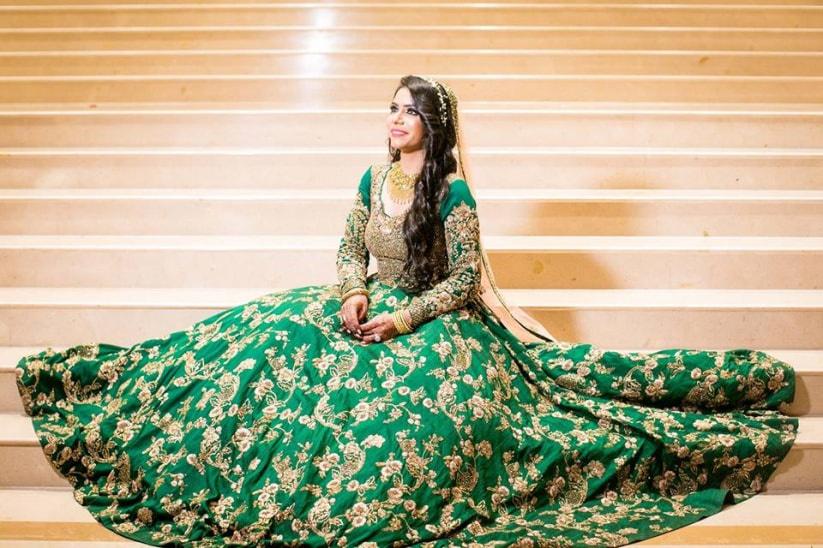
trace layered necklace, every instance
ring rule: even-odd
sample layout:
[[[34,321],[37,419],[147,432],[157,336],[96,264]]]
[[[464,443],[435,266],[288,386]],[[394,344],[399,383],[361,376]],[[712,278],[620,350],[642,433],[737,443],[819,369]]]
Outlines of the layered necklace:
[[[404,205],[409,203],[413,200],[415,187],[417,181],[420,177],[420,173],[413,175],[406,174],[402,169],[399,161],[393,164],[388,174],[388,194],[392,202],[398,205]]]

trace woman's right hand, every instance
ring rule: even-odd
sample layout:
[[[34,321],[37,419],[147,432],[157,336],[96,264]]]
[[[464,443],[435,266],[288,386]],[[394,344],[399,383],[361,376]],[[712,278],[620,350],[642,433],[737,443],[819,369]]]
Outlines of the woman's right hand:
[[[345,329],[356,337],[361,338],[360,323],[366,319],[368,307],[368,297],[361,294],[355,294],[347,298],[343,303],[341,307],[341,318]]]

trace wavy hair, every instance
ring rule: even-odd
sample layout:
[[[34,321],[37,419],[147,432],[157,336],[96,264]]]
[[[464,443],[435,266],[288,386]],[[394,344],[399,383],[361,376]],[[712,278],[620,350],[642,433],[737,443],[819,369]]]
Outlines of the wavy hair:
[[[457,143],[449,96],[445,93],[447,118],[445,127],[440,117],[438,92],[427,80],[414,75],[406,75],[400,79],[394,93],[403,87],[408,88],[416,110],[420,113],[424,129],[423,136],[423,147],[425,151],[425,159],[420,178],[415,188],[414,197],[403,222],[402,230],[407,249],[406,259],[403,268],[411,285],[404,289],[416,294],[446,276],[432,252],[436,234],[442,224],[439,215],[440,202],[448,195],[449,187],[446,177],[457,169],[457,162],[452,151]],[[391,147],[391,140],[387,139],[390,160],[394,162],[400,159],[401,151]]]

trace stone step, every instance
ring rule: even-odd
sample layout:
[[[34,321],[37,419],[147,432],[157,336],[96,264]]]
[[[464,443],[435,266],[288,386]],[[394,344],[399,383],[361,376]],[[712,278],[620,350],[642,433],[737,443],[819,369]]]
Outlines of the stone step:
[[[550,49],[470,50],[445,50],[416,48],[393,51],[390,56],[379,50],[345,49],[323,52],[323,74],[342,75],[364,72],[372,74],[395,74],[399,65],[411,74],[512,74],[653,75],[670,74],[702,76],[818,76],[823,74],[820,52],[696,50],[672,51],[621,49]],[[96,50],[65,52],[5,52],[0,67],[0,76],[99,75],[109,74],[130,75],[189,74],[302,74],[317,61],[317,53],[307,50],[275,50],[251,48],[244,50],[214,49],[197,52],[171,48],[167,50],[100,51]]]
[[[822,289],[823,237],[583,236],[490,236],[482,238],[499,285],[514,289],[725,288],[748,289]],[[336,278],[335,262],[340,236],[274,236],[258,235],[230,236],[110,235],[0,235],[0,286],[123,287],[264,287],[268,284],[283,287],[322,283]],[[236,267],[244,264],[245,275],[238,279]],[[279,269],[274,265],[290,265]]]
[[[342,96],[358,101],[386,102],[386,91],[397,85],[398,76],[359,73],[352,75],[325,75],[238,74],[202,75],[0,76],[0,103],[66,103],[85,104],[133,102],[145,103],[183,101],[198,103],[233,101],[239,105],[270,101],[273,97],[297,107],[327,107]],[[445,76],[461,100],[478,101],[512,100],[517,101],[654,101],[823,103],[823,76],[605,75],[528,75]],[[105,49],[119,43],[126,49],[179,47],[180,35],[186,35],[185,44],[208,43],[221,48],[258,47],[266,42],[271,47],[289,47],[311,40],[318,30],[241,30],[224,27],[222,31],[172,27],[162,31],[119,32],[108,30],[78,29],[74,32],[0,30],[0,51],[72,49]],[[710,34],[667,29],[666,34],[657,37],[661,49],[750,48],[766,51],[777,47],[768,43],[779,36],[782,40],[780,49],[807,51],[823,42],[823,29],[793,29],[773,32],[749,31],[726,33],[711,29]],[[506,31],[499,37],[488,36],[488,31],[459,29],[427,35],[427,42],[443,42],[440,47],[478,48],[491,39],[507,43],[507,36],[533,47],[556,47],[561,39],[566,48],[578,40],[593,48],[608,47],[588,31],[545,29],[534,31]],[[352,33],[353,27],[322,30],[339,47],[379,47],[390,43],[404,49],[419,41],[416,26],[389,30],[363,26],[362,32]],[[620,48],[658,32],[604,29],[600,37]],[[742,38],[741,43],[731,43],[730,37]],[[716,43],[717,38],[724,38],[725,45]],[[512,47],[505,43],[500,48]]]
[[[823,12],[816,6],[773,6],[769,11],[758,5],[671,5],[666,9],[647,9],[643,6],[590,5],[586,6],[557,3],[541,3],[497,5],[492,12],[487,6],[465,5],[458,10],[449,5],[439,5],[435,3],[422,10],[415,4],[350,5],[334,4],[322,6],[322,16],[336,27],[395,26],[400,20],[404,25],[427,26],[436,21],[438,25],[470,27],[481,25],[492,25],[516,29],[537,26],[564,27],[596,26],[616,29],[644,27],[691,28],[722,27],[729,29],[741,28],[796,28],[811,29],[823,27]],[[36,10],[21,6],[4,9],[4,24],[12,28],[111,28],[136,27],[162,29],[170,27],[257,26],[310,27],[330,28],[318,21],[318,12],[312,4],[300,3],[283,5],[275,3],[270,5],[234,5],[229,11],[221,6],[174,4],[155,8],[149,5],[88,6],[83,9],[67,10],[64,4]]]
[[[722,512],[701,520],[694,524],[639,543],[664,548],[694,548],[712,546],[723,546],[727,548],[759,546],[781,547],[818,546],[823,534],[823,519],[819,510],[823,502],[823,493],[799,492],[765,492],[736,505],[727,505]],[[74,548],[93,546],[97,548],[119,548],[143,545],[111,532],[98,523],[87,510],[76,502],[71,491],[66,488],[14,489],[0,489],[0,542],[4,548]]]
[[[509,305],[521,307],[544,325],[555,338],[563,341],[592,343],[607,347],[711,347],[787,348],[799,350],[818,350],[823,339],[823,290],[669,289],[576,289],[504,289],[500,291]],[[192,325],[224,310],[284,289],[273,287],[247,288],[92,288],[0,287],[0,345],[15,346],[73,345],[100,342],[129,346],[146,339],[164,336]]]
[[[276,25],[248,26],[171,26],[161,29],[80,27],[69,29],[0,29],[0,51],[65,51],[96,50],[119,51],[149,50],[274,49],[307,49],[317,54],[344,49],[380,49],[386,51],[420,48],[419,31],[428,31],[424,45],[430,49],[487,49],[491,43],[497,50],[542,49],[718,50],[772,52],[819,51],[823,32],[818,28],[706,27],[634,27],[541,25],[525,27],[509,26],[446,27],[446,32],[439,32],[436,25],[406,25],[399,21],[390,26],[344,26],[323,28],[317,26],[287,27]],[[491,86],[464,85],[467,90],[498,94],[491,89],[501,87],[499,82]],[[752,96],[758,95],[750,83],[743,86],[735,101],[745,97],[747,89],[752,101],[760,101]],[[396,75],[388,85],[369,85],[362,88],[383,95],[396,79]],[[642,85],[635,85],[634,92],[643,97],[629,97],[628,100],[645,100],[649,94]],[[508,99],[519,97],[509,93],[519,86],[503,86],[498,95]],[[3,89],[11,88],[7,96],[27,99],[19,95],[17,87],[4,83]],[[196,97],[189,81],[183,96],[187,101]],[[227,88],[239,92],[250,86],[248,82],[238,87],[233,81]],[[121,86],[113,86],[105,96],[117,98]],[[310,91],[314,85],[295,85],[301,93]],[[607,89],[601,96],[615,97],[616,89]],[[720,101],[721,94],[707,94],[706,98]],[[349,90],[339,88],[335,91],[348,95]],[[97,101],[104,100],[101,96],[87,96]],[[690,97],[690,93],[679,93],[680,98]],[[361,75],[371,82],[375,76]],[[64,97],[64,101],[74,101],[74,97]],[[713,81],[710,87],[722,88]],[[545,89],[557,87],[556,81]],[[553,90],[555,96],[561,95],[560,90]],[[336,76],[333,86],[340,85]],[[127,96],[119,100],[132,100]]]
[[[24,414],[0,413],[0,487],[61,487],[69,484],[50,465],[43,454],[43,450],[35,436],[30,417]],[[823,491],[823,417],[801,417],[797,440],[789,453],[765,487],[769,491]]]
[[[107,6],[120,6],[124,4],[134,4],[133,0],[63,0],[59,5],[68,7],[85,6],[93,6],[103,4]],[[642,5],[667,7],[674,3],[669,0],[621,0],[620,4],[629,5]],[[578,4],[614,4],[614,0],[564,0],[563,4],[573,5]],[[38,6],[46,5],[50,7],[56,4],[53,0],[28,0],[25,5]],[[783,0],[780,5],[816,5],[809,0]],[[707,4],[706,0],[677,0],[676,5]],[[723,0],[722,5],[753,4],[752,0]],[[141,5],[168,4],[167,0],[147,0],[140,2]],[[368,6],[384,4],[384,0],[367,0],[357,3]],[[202,0],[197,3],[201,5],[224,4],[224,0]],[[16,6],[20,4],[20,0],[0,0],[0,5]],[[501,0],[498,4],[504,5],[515,4],[524,4],[523,0]],[[477,0],[450,0],[449,4],[474,4]],[[253,0],[242,4],[262,4],[267,5],[272,4],[272,0]],[[339,3],[335,0],[323,3],[324,7],[335,5]],[[274,4],[284,2],[288,4],[293,3],[285,0],[275,0]],[[423,2],[422,5],[436,5],[439,3]]]
[[[4,188],[133,188],[152,189],[184,188],[207,189],[223,187],[231,180],[237,187],[270,189],[299,187],[308,190],[340,189],[352,192],[361,173],[372,163],[386,158],[386,147],[247,147],[243,148],[191,147],[140,147],[53,148],[36,146],[28,148],[0,148],[0,178]],[[471,146],[472,183],[476,189],[496,189],[504,185],[545,190],[586,189],[674,189],[679,190],[714,189],[736,191],[749,190],[823,190],[823,154],[819,148],[773,148],[757,145],[761,148],[580,146],[532,147],[493,147]],[[54,106],[55,111],[64,111],[63,106]],[[47,112],[47,106],[40,106],[40,112]],[[604,135],[599,130],[590,135]],[[4,112],[13,110],[4,105]],[[31,123],[35,128],[43,123]]]
[[[800,154],[807,149],[823,155],[823,108],[813,110],[803,105],[743,110],[715,106],[668,108],[587,106],[567,106],[562,107],[528,108],[462,108],[461,128],[467,141],[474,147],[528,147],[538,142],[543,147],[614,147],[627,151],[634,147],[676,153],[679,147],[695,148],[707,155],[730,154],[741,148],[750,154],[775,154],[777,149]],[[0,149],[38,148],[195,147],[372,147],[386,136],[387,104],[381,107],[310,109],[283,108],[225,109],[108,109],[104,110],[13,108],[0,111]],[[92,66],[99,67],[102,61],[96,60]],[[345,132],[333,130],[345,126]]]
[[[0,189],[0,234],[211,234],[230,235],[261,234],[340,235],[356,191],[354,182],[349,189],[304,190],[300,189]],[[508,235],[582,235],[823,236],[823,191],[591,189],[477,189],[476,195],[483,234]]]

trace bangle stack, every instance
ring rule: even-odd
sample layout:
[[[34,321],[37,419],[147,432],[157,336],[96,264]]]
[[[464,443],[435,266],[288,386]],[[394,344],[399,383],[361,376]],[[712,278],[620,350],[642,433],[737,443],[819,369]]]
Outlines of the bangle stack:
[[[399,310],[395,311],[391,314],[396,330],[401,334],[408,333],[413,330],[407,321],[403,314],[403,310]]]
[[[367,289],[360,287],[355,287],[345,292],[341,297],[341,302],[343,302],[349,297],[356,294],[361,294],[367,297],[369,296],[369,292]]]

